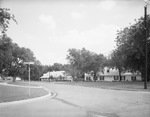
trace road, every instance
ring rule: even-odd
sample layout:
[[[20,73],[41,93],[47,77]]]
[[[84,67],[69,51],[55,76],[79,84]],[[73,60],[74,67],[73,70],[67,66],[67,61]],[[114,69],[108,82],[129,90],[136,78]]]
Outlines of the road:
[[[48,83],[40,82],[42,83],[38,83],[38,84],[56,92],[57,94],[56,96],[52,98],[48,98],[40,100],[27,103],[18,104],[14,104],[5,106],[0,106],[0,117],[150,117],[150,93],[148,92],[125,91],[117,90],[100,89],[96,88],[92,88],[76,86],[67,85],[61,84],[52,83]]]

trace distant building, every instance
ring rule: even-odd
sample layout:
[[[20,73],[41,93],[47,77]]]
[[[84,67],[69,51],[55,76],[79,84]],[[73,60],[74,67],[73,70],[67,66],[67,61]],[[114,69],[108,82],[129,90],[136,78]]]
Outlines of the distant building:
[[[98,81],[120,81],[119,75],[119,71],[115,69],[111,69],[107,70],[105,68],[104,73],[99,73],[97,80]],[[121,81],[142,81],[141,75],[142,74],[138,73],[124,72],[126,73],[122,73],[121,76]]]
[[[21,81],[21,78],[20,77],[16,77],[16,81]]]
[[[89,73],[85,73],[84,76],[84,81],[94,81],[94,77],[93,74]]]
[[[53,72],[48,72],[42,75],[44,76],[40,77],[41,81],[52,81],[52,80],[56,81],[60,81],[61,79],[61,81],[66,80],[72,81],[73,80],[72,77],[67,75],[65,71],[51,71]]]
[[[119,71],[115,69],[111,69],[105,68],[103,72],[101,72],[97,73],[96,78],[97,76],[96,80],[97,79],[96,81],[120,81],[119,72]],[[138,73],[124,72],[126,73],[122,73],[121,76],[121,81],[142,81],[141,75],[142,74]],[[94,77],[92,73],[85,73],[84,76],[84,81],[94,81]]]
[[[0,80],[3,80],[1,76],[0,75]]]

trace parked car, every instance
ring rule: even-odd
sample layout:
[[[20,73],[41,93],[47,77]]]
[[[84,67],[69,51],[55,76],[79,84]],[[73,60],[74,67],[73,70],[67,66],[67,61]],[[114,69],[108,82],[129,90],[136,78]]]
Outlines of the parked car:
[[[73,80],[72,76],[65,76],[67,77],[63,80],[69,81],[73,81]]]

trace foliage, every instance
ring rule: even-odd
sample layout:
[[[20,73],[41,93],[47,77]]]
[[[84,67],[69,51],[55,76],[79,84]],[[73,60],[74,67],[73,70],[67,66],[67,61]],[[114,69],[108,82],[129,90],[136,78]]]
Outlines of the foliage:
[[[63,69],[63,65],[60,63],[54,63],[51,67],[50,71],[51,70],[56,71],[59,71]]]
[[[17,23],[16,19],[15,21],[15,17],[14,15],[9,13],[10,9],[4,8],[0,8],[0,30],[3,34],[4,33],[7,31],[10,19],[11,20],[12,20],[16,22]]]
[[[136,23],[128,27],[125,27],[125,28],[118,31],[116,40],[117,46],[117,50],[118,50],[116,54],[119,55],[115,58],[117,58],[118,56],[123,63],[123,64],[120,65],[125,69],[123,70],[128,70],[136,72],[136,71],[140,71],[141,72],[143,77],[144,77],[145,61],[145,40],[146,36],[145,35],[146,29],[144,25],[144,19],[142,18],[140,18]],[[148,36],[147,40],[148,48],[148,58],[150,57],[150,34],[150,15],[148,15],[147,18],[147,28],[148,26],[147,30]],[[150,71],[150,59],[148,59],[148,67],[148,71]],[[148,72],[148,76],[150,76],[150,72]],[[122,57],[119,57],[121,55]]]
[[[85,73],[93,71],[94,73],[94,78],[96,78],[96,73],[101,69],[99,68],[104,66],[104,61],[107,59],[103,56],[105,55],[99,54],[95,54],[97,53],[91,52],[89,51],[84,48],[82,50],[72,49],[70,49],[68,50],[69,54],[67,55],[67,59],[68,59],[71,65],[73,70],[76,71],[77,75],[76,73],[77,78],[78,76],[82,76]]]
[[[26,65],[24,65],[24,62],[29,61],[36,61],[36,60],[33,53],[30,49],[22,47],[20,47],[15,43],[13,43],[11,39],[5,35],[4,34],[0,40],[0,50],[1,54],[0,65],[0,73],[3,73],[9,75],[7,76],[12,76],[14,79],[14,81],[17,76],[22,76],[24,73],[24,75],[27,74]]]
[[[111,59],[108,60],[109,64],[109,67],[112,68],[118,69],[119,73],[120,80],[121,82],[121,73],[125,71],[124,66],[125,60],[126,58],[120,49],[118,49],[114,50],[111,54]]]
[[[0,75],[4,69],[5,68],[8,66],[12,58],[11,52],[12,46],[12,40],[8,37],[5,35],[4,35],[0,37]]]
[[[9,22],[10,21],[12,20],[16,22],[17,23],[16,19],[15,21],[15,17],[13,14],[9,13],[9,9],[5,8],[0,8],[0,31],[2,35],[0,37],[0,74],[2,74],[6,76],[12,76],[14,81],[15,81],[16,77],[20,77],[23,79],[27,79],[28,77],[28,68],[25,64],[24,66],[24,62],[32,61],[36,64],[32,66],[31,67],[31,78],[32,80],[36,80],[42,75],[43,69],[43,68],[38,60],[34,57],[34,53],[29,49],[28,48],[20,47],[15,43],[13,42],[11,38],[6,35],[6,32],[8,28]]]

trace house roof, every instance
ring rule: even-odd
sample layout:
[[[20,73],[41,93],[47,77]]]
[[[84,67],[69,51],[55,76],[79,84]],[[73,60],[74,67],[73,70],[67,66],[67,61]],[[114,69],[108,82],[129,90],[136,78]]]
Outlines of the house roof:
[[[51,71],[53,72],[48,72],[42,75],[44,76],[40,77],[41,78],[49,78],[49,76],[57,77],[62,76],[62,78],[65,74],[64,75],[65,71]]]
[[[115,69],[109,69],[109,72],[106,68],[104,71],[104,73],[99,73],[100,76],[119,76],[119,71]],[[126,73],[121,73],[122,76],[131,76],[136,75],[134,76],[140,75],[140,74],[128,72],[124,72]]]
[[[104,73],[101,73],[98,75],[103,76],[118,76],[119,74],[118,70],[114,69],[109,69],[109,71],[105,70]]]

